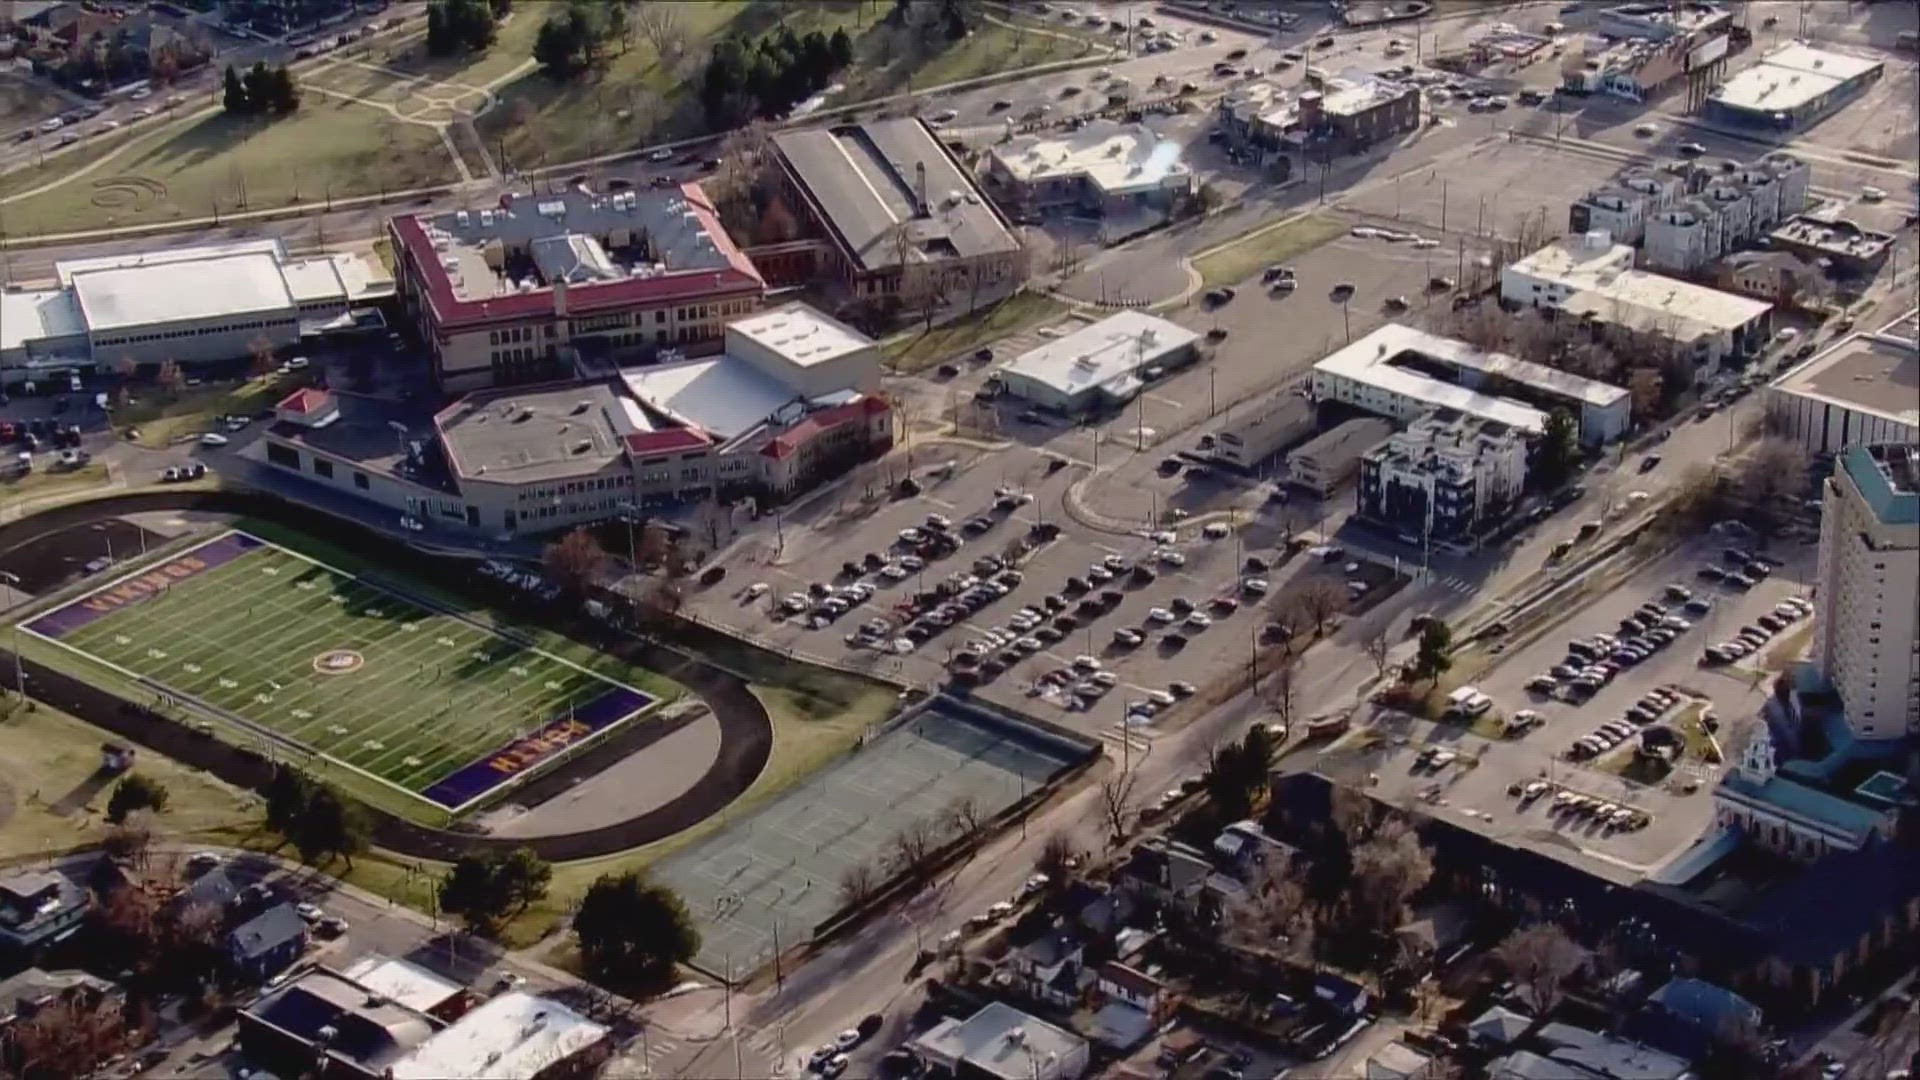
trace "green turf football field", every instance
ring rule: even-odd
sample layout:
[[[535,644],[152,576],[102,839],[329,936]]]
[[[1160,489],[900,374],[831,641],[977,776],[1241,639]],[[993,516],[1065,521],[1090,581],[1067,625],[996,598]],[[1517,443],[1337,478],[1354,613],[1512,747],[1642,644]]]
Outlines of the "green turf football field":
[[[243,534],[232,533],[194,550],[220,553],[228,560],[189,571],[129,601],[125,578],[59,610],[91,605],[94,610],[55,626],[61,612],[24,624],[27,629],[184,697],[214,706],[290,742],[450,809],[482,794],[572,742],[596,735],[652,704],[654,698],[493,631]],[[143,571],[133,586],[162,577]],[[233,552],[236,536],[254,546]],[[592,726],[571,721],[595,715]]]

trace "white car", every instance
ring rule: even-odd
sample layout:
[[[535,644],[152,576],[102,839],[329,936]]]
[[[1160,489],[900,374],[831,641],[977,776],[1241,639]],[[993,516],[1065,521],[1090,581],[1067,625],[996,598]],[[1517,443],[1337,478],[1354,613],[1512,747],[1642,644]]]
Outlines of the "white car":
[[[1073,658],[1072,664],[1074,668],[1086,671],[1099,671],[1103,666],[1100,660],[1092,656],[1086,655],[1080,655]]]
[[[1196,629],[1204,629],[1211,626],[1211,619],[1203,613],[1196,611],[1189,614],[1185,620],[1185,626]]]
[[[744,595],[747,600],[751,600],[756,599],[768,592],[770,587],[767,583],[761,582],[757,582],[749,586],[745,591]]]
[[[1109,689],[1117,686],[1119,680],[1116,673],[1102,670],[1094,672],[1090,677],[1088,681],[1094,685]]]
[[[1220,539],[1231,535],[1231,529],[1224,523],[1214,522],[1206,525],[1203,529],[1203,535],[1210,539]]]
[[[916,528],[909,527],[901,530],[898,535],[899,541],[909,544],[917,544],[921,542],[923,538],[922,532]]]
[[[880,575],[888,580],[897,582],[910,576],[910,572],[899,564],[888,564],[881,569]]]
[[[318,906],[309,902],[303,902],[296,905],[296,913],[304,922],[313,923],[324,917],[324,911]]]
[[[837,1047],[844,1051],[858,1045],[863,1040],[856,1029],[848,1029],[840,1032],[835,1036],[834,1042]]]
[[[223,447],[229,444],[229,439],[224,435],[212,432],[206,432],[198,439],[201,445],[209,447]]]
[[[666,148],[661,148],[653,151],[647,155],[647,159],[651,162],[659,163],[670,161],[673,156],[673,150]]]
[[[1872,186],[1866,186],[1861,189],[1860,194],[1862,200],[1869,202],[1880,202],[1887,198],[1887,193],[1882,189]]]
[[[1147,619],[1151,622],[1164,624],[1173,622],[1175,618],[1172,612],[1164,608],[1154,607],[1147,614]]]
[[[1139,646],[1144,640],[1143,636],[1137,631],[1130,628],[1119,628],[1114,631],[1113,640],[1120,644],[1128,646]]]
[[[1259,596],[1269,592],[1270,584],[1265,578],[1254,577],[1245,579],[1241,583],[1242,590],[1250,595]]]
[[[1164,708],[1172,706],[1176,701],[1175,695],[1166,690],[1154,690],[1148,692],[1147,699],[1156,705]]]
[[[1186,565],[1186,558],[1182,553],[1172,550],[1163,550],[1157,553],[1160,561],[1165,564],[1177,567]]]

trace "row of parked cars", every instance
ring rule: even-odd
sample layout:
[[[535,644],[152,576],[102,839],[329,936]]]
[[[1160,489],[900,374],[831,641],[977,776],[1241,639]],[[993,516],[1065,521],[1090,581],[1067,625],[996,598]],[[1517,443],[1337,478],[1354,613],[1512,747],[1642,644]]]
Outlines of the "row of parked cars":
[[[1755,622],[1744,627],[1731,639],[1707,647],[1703,652],[1703,663],[1712,664],[1732,663],[1764,647],[1771,638],[1799,620],[1812,614],[1813,606],[1809,601],[1793,596],[1777,604],[1772,611],[1759,617]]]
[[[1575,741],[1565,753],[1570,760],[1585,760],[1605,753],[1636,736],[1642,727],[1655,721],[1679,703],[1680,695],[1671,689],[1660,687],[1650,691],[1627,710],[1623,718],[1601,724],[1590,733]]]
[[[1782,564],[1774,558],[1749,552],[1739,547],[1729,547],[1722,552],[1722,559],[1726,566],[1707,563],[1696,572],[1699,579],[1719,583],[1741,591],[1750,590]]]
[[[1561,790],[1555,794],[1549,809],[1550,813],[1562,815],[1564,819],[1588,819],[1605,831],[1638,831],[1651,823],[1652,817],[1646,811],[1568,790]]]

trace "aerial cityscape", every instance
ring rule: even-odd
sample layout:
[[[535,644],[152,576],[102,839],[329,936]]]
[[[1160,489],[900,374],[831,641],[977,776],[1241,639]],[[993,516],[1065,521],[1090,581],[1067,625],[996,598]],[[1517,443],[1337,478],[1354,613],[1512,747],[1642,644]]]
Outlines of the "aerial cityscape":
[[[1885,0],[0,0],[0,978],[0,1080],[705,1080],[1914,1080],[1920,1055],[1920,4]]]

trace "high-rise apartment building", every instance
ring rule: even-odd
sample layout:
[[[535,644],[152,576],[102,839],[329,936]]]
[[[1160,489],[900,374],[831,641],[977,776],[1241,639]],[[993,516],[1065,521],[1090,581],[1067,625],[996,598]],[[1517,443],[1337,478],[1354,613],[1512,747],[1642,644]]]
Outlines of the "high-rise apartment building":
[[[1843,449],[1825,486],[1818,568],[1818,609],[1812,657],[1839,696],[1852,734],[1863,739],[1890,739],[1920,733],[1920,567],[1920,443],[1857,445]]]

